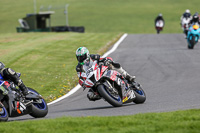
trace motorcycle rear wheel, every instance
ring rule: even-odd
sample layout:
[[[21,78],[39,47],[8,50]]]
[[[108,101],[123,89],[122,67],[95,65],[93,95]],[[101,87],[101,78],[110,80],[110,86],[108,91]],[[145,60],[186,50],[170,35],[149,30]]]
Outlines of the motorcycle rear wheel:
[[[101,84],[101,85],[98,86],[97,89],[101,96],[109,103],[113,106],[115,107],[119,107],[122,106],[122,100],[120,96],[118,94],[118,98],[116,98],[113,96],[112,95],[107,89],[109,89],[105,87],[107,86],[105,86]]]

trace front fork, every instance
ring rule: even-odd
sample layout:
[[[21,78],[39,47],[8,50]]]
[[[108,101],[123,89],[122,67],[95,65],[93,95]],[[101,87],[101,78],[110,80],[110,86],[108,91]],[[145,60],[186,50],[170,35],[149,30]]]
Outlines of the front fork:
[[[120,90],[116,90],[116,88],[112,86],[110,82],[109,82],[107,79],[105,83],[104,81],[104,84],[109,90],[110,91],[117,95],[118,95],[122,98],[122,102],[125,103],[131,102],[135,99],[135,95],[133,89],[130,89],[134,87],[125,86],[127,85],[123,84],[125,85],[124,88],[121,84],[120,88],[122,88]]]

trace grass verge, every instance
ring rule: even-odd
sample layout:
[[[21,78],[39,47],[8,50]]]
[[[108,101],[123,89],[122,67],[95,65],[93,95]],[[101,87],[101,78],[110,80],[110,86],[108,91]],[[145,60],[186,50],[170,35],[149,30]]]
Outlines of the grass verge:
[[[115,33],[97,33],[99,34],[91,33],[87,33],[83,34],[77,33],[29,33],[27,34],[6,34],[0,36],[0,56],[1,60],[6,66],[11,68],[18,72],[22,73],[21,77],[25,84],[26,85],[35,89],[43,95],[47,102],[50,102],[60,97],[68,92],[72,88],[77,85],[78,81],[75,68],[76,68],[77,62],[75,54],[76,49],[81,46],[85,46],[89,49],[90,53],[97,53],[102,54],[110,46],[116,41],[118,40],[121,34]]]
[[[45,133],[43,132],[50,133],[103,133],[101,132],[108,133],[136,133],[140,132],[145,133],[199,133],[200,127],[200,109],[191,109],[193,110],[179,111],[163,113],[153,113],[139,114],[128,116],[123,116],[101,117],[94,116],[84,117],[65,117],[53,119],[40,120],[28,121],[20,121],[22,122],[16,121],[13,122],[1,123],[0,133],[18,133],[16,132],[24,133]]]

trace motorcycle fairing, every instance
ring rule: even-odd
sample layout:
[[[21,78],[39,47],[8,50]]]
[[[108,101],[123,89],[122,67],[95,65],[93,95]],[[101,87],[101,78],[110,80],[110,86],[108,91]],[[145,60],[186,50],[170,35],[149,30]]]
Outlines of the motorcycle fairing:
[[[29,112],[31,111],[29,111],[31,107],[29,107],[25,110],[24,111],[24,112],[20,114],[17,111],[17,107],[16,109],[17,104],[14,98],[15,98],[15,95],[10,87],[10,84],[6,81],[4,81],[0,80],[0,86],[1,100],[5,98],[7,99],[7,103],[6,101],[3,101],[4,104],[6,108],[8,108],[8,110],[7,110],[9,115],[9,117],[15,117],[27,114],[31,113]]]
[[[188,30],[189,26],[190,18],[186,17],[185,16],[182,20],[181,24],[182,26],[183,31],[184,29],[187,30]]]
[[[86,87],[89,88],[93,87],[98,80],[99,82],[99,80],[103,74],[107,69],[109,67],[105,66],[101,66],[103,65],[98,66],[97,61],[90,61],[90,63],[83,67],[83,68],[85,72],[82,72],[81,75],[82,78],[86,80],[84,82]]]
[[[196,31],[193,27],[196,25],[192,25],[189,29],[187,39],[189,46],[193,45],[189,43],[191,42],[189,41],[191,41],[193,36],[195,36],[195,44],[198,42],[200,34],[200,28],[196,29]]]
[[[86,84],[84,85],[88,88],[92,88],[90,87],[94,86],[94,82],[93,82],[89,79],[87,78],[84,83]],[[93,76],[89,78],[95,77]]]
[[[3,77],[0,73],[0,79],[3,80]]]
[[[126,103],[127,103],[131,101],[136,97],[133,90],[128,90],[128,92],[127,90],[125,95],[124,93],[123,101],[121,102]]]
[[[164,24],[163,20],[159,20],[157,21],[156,22],[156,27],[162,28],[164,25]]]
[[[108,70],[107,74],[103,76],[105,77],[117,83],[117,84],[121,89],[121,94],[123,103],[129,102],[135,98],[135,94],[134,94],[133,90],[128,89],[128,88],[125,83],[123,79],[119,78],[121,77],[121,74],[118,72],[114,70]],[[109,87],[108,84],[107,87]],[[105,83],[104,85],[106,85]]]

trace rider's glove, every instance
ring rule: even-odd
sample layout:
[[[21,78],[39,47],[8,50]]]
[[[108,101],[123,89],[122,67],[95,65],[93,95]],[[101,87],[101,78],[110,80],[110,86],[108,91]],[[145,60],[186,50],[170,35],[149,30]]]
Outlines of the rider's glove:
[[[107,66],[112,63],[112,60],[108,59],[107,58],[104,62],[104,65]]]

